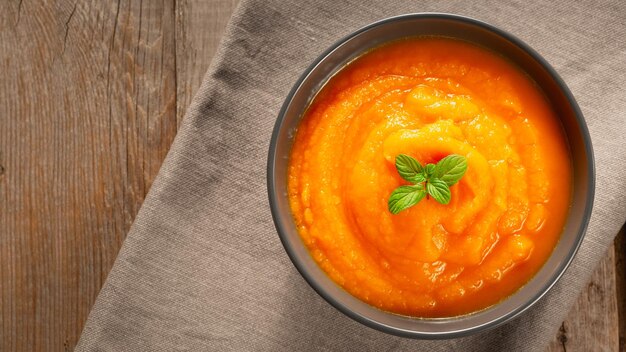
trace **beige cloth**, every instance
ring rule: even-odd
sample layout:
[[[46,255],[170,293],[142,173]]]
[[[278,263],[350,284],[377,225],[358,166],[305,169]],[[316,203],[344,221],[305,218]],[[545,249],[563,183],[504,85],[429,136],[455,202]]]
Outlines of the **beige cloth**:
[[[433,351],[461,350],[474,351],[541,351],[553,337],[575,299],[626,218],[626,39],[626,2],[618,0],[580,2],[563,0],[506,2],[472,1],[410,2],[406,1],[252,0],[242,2],[232,19],[219,50],[150,191],[89,318],[78,346],[78,351],[201,350],[224,351],[300,351],[311,350],[398,351],[410,350]],[[270,216],[266,191],[266,161],[271,131],[280,106],[299,75],[323,50],[350,32],[379,19],[399,14],[430,11],[455,13],[480,19],[513,33],[540,52],[562,76],[579,102],[591,131],[598,172],[595,205],[589,229],[581,249],[563,278],[533,309],[511,323],[481,335],[446,341],[419,341],[391,336],[368,328],[339,313],[314,292],[297,273],[280,244]]]

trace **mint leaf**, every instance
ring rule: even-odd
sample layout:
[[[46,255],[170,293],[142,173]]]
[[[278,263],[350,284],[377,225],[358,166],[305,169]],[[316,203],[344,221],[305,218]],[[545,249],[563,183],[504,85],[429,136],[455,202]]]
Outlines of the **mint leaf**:
[[[430,178],[426,184],[426,190],[428,194],[432,197],[438,202],[445,205],[449,203],[451,199],[451,192],[446,182],[440,179],[436,178]]]
[[[460,155],[454,154],[449,155],[440,160],[437,164],[428,164],[423,166],[415,159],[405,154],[401,154],[396,157],[396,168],[400,176],[404,179],[415,184],[400,186],[393,191],[388,200],[388,208],[391,213],[396,214],[420,202],[426,195],[430,195],[438,202],[445,205],[450,203],[451,198],[451,192],[450,187],[459,181],[465,173],[468,168],[466,158]]]
[[[451,154],[442,159],[436,164],[434,172],[432,175],[438,179],[445,182],[447,186],[451,186],[458,182],[462,177],[465,173],[467,169],[467,163],[466,158],[460,155],[456,154]]]
[[[393,214],[397,214],[401,211],[406,209],[416,204],[424,198],[426,194],[422,184],[415,185],[409,185],[401,186],[395,189],[391,194],[388,201],[388,207],[389,211]]]
[[[423,167],[417,160],[410,156],[403,154],[399,154],[401,155],[396,156],[395,162],[396,168],[400,176],[404,179],[410,182],[415,183],[423,182],[427,179],[423,173]]]
[[[426,177],[428,178],[432,176],[436,169],[436,166],[433,164],[427,164],[425,168]]]

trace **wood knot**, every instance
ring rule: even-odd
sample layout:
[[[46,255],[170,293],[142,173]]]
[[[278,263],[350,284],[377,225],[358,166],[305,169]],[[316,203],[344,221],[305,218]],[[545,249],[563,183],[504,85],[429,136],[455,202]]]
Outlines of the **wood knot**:
[[[563,333],[559,334],[559,335],[558,339],[560,343],[564,344],[566,343],[568,339],[566,334]]]
[[[568,340],[566,326],[565,328],[565,323],[562,323],[558,333],[558,340],[560,343],[564,352],[568,351],[567,350],[566,344]]]

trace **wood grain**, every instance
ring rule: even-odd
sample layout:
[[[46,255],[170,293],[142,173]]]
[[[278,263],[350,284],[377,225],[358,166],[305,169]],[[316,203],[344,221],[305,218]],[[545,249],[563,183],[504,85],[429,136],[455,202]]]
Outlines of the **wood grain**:
[[[618,315],[618,319],[619,351],[626,351],[626,225],[622,227],[622,228],[615,241],[614,249],[615,257],[615,264],[614,268],[616,285],[616,296]]]
[[[177,128],[214,54],[222,32],[238,0],[121,1],[37,2],[17,0],[0,2],[0,351],[66,351],[74,348],[92,305],[114,261],[118,251],[176,133]],[[605,259],[563,326],[564,331],[551,344],[550,351],[618,350],[620,322],[624,349],[624,283],[626,242],[622,236],[612,254]]]
[[[178,110],[178,83],[182,81],[179,99],[187,105],[209,63],[233,3],[188,1],[49,2],[13,1],[0,3],[0,166],[0,283],[0,351],[54,351],[71,350],[77,341],[90,309],[113,263],[118,251],[174,137],[184,109]],[[177,48],[177,35],[187,47]],[[177,30],[177,23],[186,25]],[[177,67],[183,70],[178,78]]]
[[[548,351],[552,352],[561,351],[579,351],[583,352],[590,351],[624,351],[620,349],[619,322],[617,299],[616,270],[616,245],[607,250],[606,256],[595,271],[590,281],[580,295],[576,303],[561,326],[556,337],[550,344]]]

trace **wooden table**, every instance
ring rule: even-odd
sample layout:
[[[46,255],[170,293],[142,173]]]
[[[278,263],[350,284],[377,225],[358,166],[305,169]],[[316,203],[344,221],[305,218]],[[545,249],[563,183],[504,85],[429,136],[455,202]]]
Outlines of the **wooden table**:
[[[0,2],[0,351],[60,351],[73,349],[100,288],[105,280],[123,241],[173,139],[192,97],[202,79],[237,0],[119,1],[61,1],[45,3],[17,0]],[[624,276],[626,243],[623,234],[608,253],[550,346],[550,351],[615,351],[624,349],[624,307],[625,293]]]

